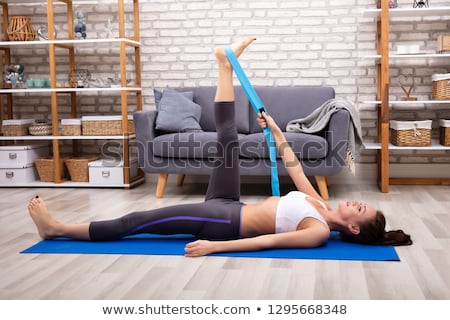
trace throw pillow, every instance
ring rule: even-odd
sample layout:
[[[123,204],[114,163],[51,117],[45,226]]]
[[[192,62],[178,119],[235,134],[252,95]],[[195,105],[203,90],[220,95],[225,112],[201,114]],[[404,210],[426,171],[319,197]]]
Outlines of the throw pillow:
[[[155,89],[153,90],[154,94],[155,104],[157,110],[159,110],[159,104],[163,94],[163,91],[162,91]],[[179,93],[184,96],[190,100],[193,101],[193,91],[185,91]],[[167,86],[166,85],[166,90],[167,88],[171,89]]]
[[[199,123],[201,115],[201,107],[176,90],[169,88],[167,88],[163,91],[161,99],[159,102],[159,108],[156,120],[156,125],[155,129],[167,132],[179,132],[202,131]]]

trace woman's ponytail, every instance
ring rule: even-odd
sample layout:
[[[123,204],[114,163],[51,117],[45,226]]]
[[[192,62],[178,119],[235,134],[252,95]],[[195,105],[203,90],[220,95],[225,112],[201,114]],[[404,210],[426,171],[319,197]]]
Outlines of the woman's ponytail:
[[[359,226],[361,231],[357,234],[353,234],[341,232],[341,238],[346,241],[364,244],[383,245],[392,245],[396,246],[407,245],[411,245],[412,241],[410,235],[406,234],[401,230],[385,231],[386,220],[384,215],[379,209],[376,213],[375,219],[367,222]]]
[[[392,230],[394,231],[389,231],[385,232],[383,238],[378,244],[387,245],[399,246],[406,245],[411,245],[412,241],[410,235],[406,234],[401,230]]]

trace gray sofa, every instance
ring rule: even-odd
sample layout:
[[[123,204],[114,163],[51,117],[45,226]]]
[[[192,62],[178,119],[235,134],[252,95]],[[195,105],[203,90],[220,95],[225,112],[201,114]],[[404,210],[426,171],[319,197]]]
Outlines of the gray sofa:
[[[199,123],[203,131],[197,130],[190,132],[162,132],[155,129],[159,110],[146,110],[133,113],[138,150],[138,159],[140,167],[147,173],[159,173],[156,197],[162,198],[169,174],[179,174],[178,184],[182,184],[185,175],[209,175],[212,169],[214,160],[214,142],[216,138],[213,110],[215,87],[197,87],[193,88],[180,88],[175,90],[185,92],[193,91],[193,102],[201,106],[201,117]],[[333,115],[326,129],[316,134],[310,134],[286,132],[285,136],[302,162],[306,175],[315,178],[321,196],[325,199],[329,199],[326,177],[336,174],[345,166],[345,156],[350,116],[346,110],[340,110]],[[266,107],[267,111],[283,131],[290,120],[305,117],[326,101],[335,97],[334,89],[329,87],[315,86],[299,86],[295,87],[254,87]],[[256,121],[256,115],[241,87],[235,87],[236,121],[240,143],[240,171],[242,176],[250,175],[271,176],[269,155],[262,131]],[[277,162],[279,176],[286,176],[287,172],[279,158]]]

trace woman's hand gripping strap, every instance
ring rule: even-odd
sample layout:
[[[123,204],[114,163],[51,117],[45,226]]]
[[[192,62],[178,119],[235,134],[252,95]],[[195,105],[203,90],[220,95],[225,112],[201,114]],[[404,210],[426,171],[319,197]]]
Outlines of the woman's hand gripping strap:
[[[256,114],[263,111],[266,112],[263,104],[244,72],[235,55],[233,51],[230,47],[225,47],[225,52],[229,61],[232,66],[237,77],[241,84],[250,102],[253,107]],[[268,127],[262,129],[268,146],[271,165],[272,193],[275,197],[280,195],[280,191],[277,167],[276,160],[276,153],[277,155],[274,139],[272,133]]]

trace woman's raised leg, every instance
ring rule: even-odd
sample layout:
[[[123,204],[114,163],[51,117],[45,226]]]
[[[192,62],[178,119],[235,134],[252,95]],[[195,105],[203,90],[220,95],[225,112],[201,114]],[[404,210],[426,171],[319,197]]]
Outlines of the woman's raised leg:
[[[230,64],[223,48],[216,48],[215,54],[218,65],[218,77],[215,101],[215,117],[217,137],[217,148],[216,159],[213,171],[210,178],[207,192],[205,197],[205,201],[217,198],[239,201],[240,195],[239,151],[239,145],[237,131],[235,123],[234,105],[233,70]],[[231,46],[237,58],[255,39],[252,37],[238,42]]]

